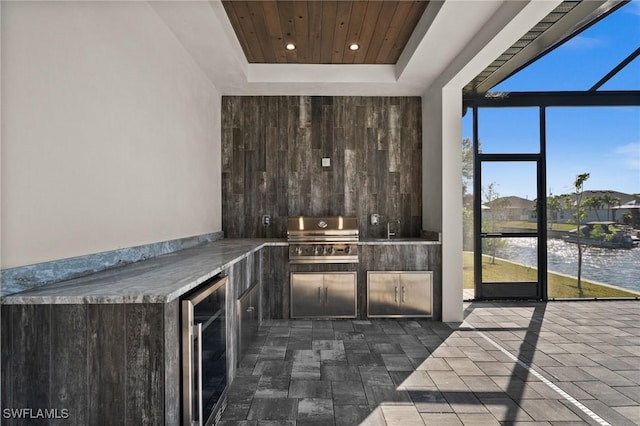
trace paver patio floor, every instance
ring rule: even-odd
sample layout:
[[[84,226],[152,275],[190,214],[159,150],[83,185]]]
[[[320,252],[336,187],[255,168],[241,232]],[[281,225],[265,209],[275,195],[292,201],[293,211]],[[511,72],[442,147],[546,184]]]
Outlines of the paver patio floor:
[[[425,320],[273,320],[262,324],[259,338],[242,360],[228,394],[228,406],[222,417],[222,425],[268,426],[273,425],[387,425],[391,426],[535,424],[558,425],[589,424],[640,425],[640,301],[600,301],[595,302],[503,303],[473,302],[465,305],[465,321],[458,325]]]

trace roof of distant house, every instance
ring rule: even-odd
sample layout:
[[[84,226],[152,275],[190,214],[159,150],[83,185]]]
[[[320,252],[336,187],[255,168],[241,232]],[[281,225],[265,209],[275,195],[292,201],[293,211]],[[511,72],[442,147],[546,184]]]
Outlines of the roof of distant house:
[[[611,198],[619,200],[620,204],[626,203],[635,199],[634,195],[616,191],[612,190],[584,190],[583,193],[583,200],[589,197],[601,197],[608,196]],[[574,201],[576,197],[576,194],[562,194],[564,195],[568,195],[571,200]]]
[[[483,204],[490,208],[520,209],[533,209],[535,206],[535,202],[521,197],[515,196],[504,196]]]

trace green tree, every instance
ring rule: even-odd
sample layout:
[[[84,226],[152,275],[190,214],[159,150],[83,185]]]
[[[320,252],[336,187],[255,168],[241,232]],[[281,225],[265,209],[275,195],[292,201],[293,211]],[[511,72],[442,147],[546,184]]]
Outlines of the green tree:
[[[553,218],[550,222],[557,222],[557,217],[561,214],[566,210],[570,208],[570,198],[566,195],[550,195],[547,199],[547,209],[550,214],[549,216]]]
[[[463,219],[463,250],[473,250],[473,143],[471,139],[467,138],[462,138],[462,173]]]
[[[485,188],[483,188],[483,192],[484,204],[490,209],[483,211],[482,231],[489,234],[501,232],[501,222],[506,221],[506,208],[508,204],[507,199],[501,198],[496,189],[496,183],[492,182]],[[489,253],[492,258],[491,263],[495,264],[496,251],[507,246],[507,242],[504,238],[487,237],[482,239],[483,253]]]
[[[578,285],[579,297],[583,297],[583,293],[581,277],[583,256],[583,248],[581,238],[584,235],[582,231],[582,226],[586,218],[586,214],[583,199],[583,190],[585,181],[590,177],[590,173],[584,173],[576,176],[574,183],[574,188],[576,197],[575,200],[575,212],[572,219],[568,222],[575,224],[577,227],[576,234],[577,238],[578,258],[577,285]]]
[[[606,225],[605,229],[602,224],[598,224],[593,227],[589,236],[589,237],[593,239],[600,240],[601,243],[614,240],[619,230],[612,226]]]
[[[588,209],[591,210],[595,211],[597,220],[600,220],[598,210],[602,208],[603,206],[603,202],[601,197],[597,196],[592,196],[594,197],[588,197],[583,200],[583,206]]]
[[[620,206],[621,202],[621,201],[618,197],[614,197],[608,194],[604,194],[601,198],[603,205],[607,205],[607,220],[612,220],[611,211],[612,207]]]
[[[462,143],[462,174],[463,192],[463,196],[469,193],[469,188],[473,187],[473,143],[471,139],[467,138],[463,138]]]

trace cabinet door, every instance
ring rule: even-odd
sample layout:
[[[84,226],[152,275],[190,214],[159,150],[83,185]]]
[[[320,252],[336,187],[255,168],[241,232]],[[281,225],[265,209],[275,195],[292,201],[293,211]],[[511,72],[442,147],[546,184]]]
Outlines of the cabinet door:
[[[240,299],[241,304],[239,328],[241,336],[240,346],[242,351],[241,356],[256,338],[259,328],[258,305],[259,285],[256,285],[244,296]],[[238,357],[238,363],[242,358]]]
[[[400,289],[399,274],[386,272],[368,272],[368,305],[367,312],[369,317],[384,316],[389,316],[400,315]]]
[[[354,318],[356,315],[356,306],[355,302],[356,288],[356,272],[348,272],[346,273],[324,273],[324,315],[328,317],[345,317]]]
[[[291,318],[317,317],[322,316],[323,312],[324,289],[322,273],[291,273]]]
[[[404,273],[400,274],[400,282],[401,288],[400,293],[402,316],[432,316],[432,273],[419,272],[421,273]]]
[[[251,295],[249,293],[242,296],[237,302],[237,313],[238,319],[237,323],[238,327],[238,356],[237,358],[238,364],[252,341],[252,328],[253,312],[251,302]]]

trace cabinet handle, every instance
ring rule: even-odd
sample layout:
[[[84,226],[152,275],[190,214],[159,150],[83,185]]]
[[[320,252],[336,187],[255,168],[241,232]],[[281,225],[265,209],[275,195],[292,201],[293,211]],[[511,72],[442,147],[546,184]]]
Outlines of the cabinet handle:
[[[406,290],[405,286],[402,286],[402,303],[406,302],[405,301],[405,290]]]
[[[398,302],[398,287],[396,286],[394,287],[395,291],[395,302]]]
[[[202,337],[202,323],[197,323],[198,349],[198,394],[197,398],[198,402],[199,424],[202,425],[203,413],[203,360]]]
[[[329,303],[328,302],[328,288],[329,287],[325,288],[325,304]]]
[[[321,305],[322,301],[322,287],[318,287],[319,302]]]

